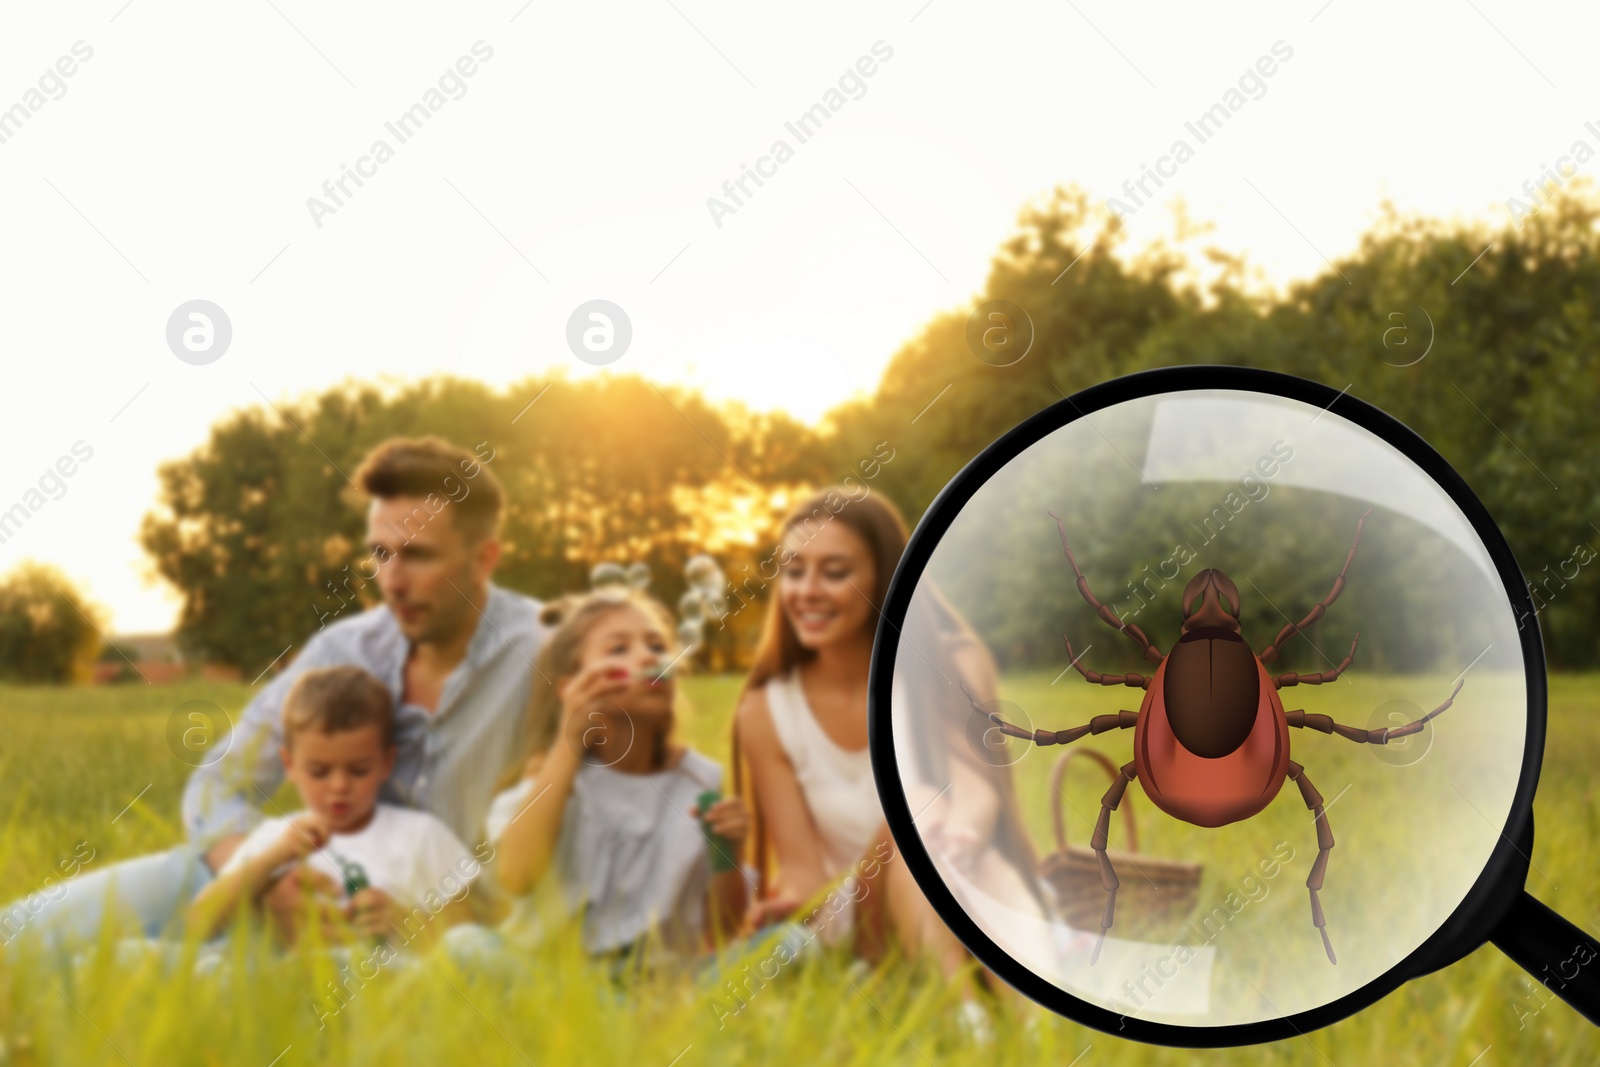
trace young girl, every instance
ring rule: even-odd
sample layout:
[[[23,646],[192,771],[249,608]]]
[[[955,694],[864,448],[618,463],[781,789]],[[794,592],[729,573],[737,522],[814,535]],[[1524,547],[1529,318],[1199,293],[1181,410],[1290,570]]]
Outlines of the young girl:
[[[582,910],[582,945],[592,954],[635,959],[646,945],[677,958],[694,957],[735,932],[746,908],[744,873],[736,866],[748,825],[746,806],[736,797],[724,798],[699,811],[699,796],[721,788],[721,766],[673,739],[675,682],[668,670],[677,654],[672,617],[662,604],[629,590],[566,596],[546,607],[542,620],[557,627],[541,649],[534,678],[523,761],[503,782],[486,819],[487,837],[497,852],[492,865],[498,884],[516,899],[500,934],[515,944],[531,946]],[[722,841],[706,839],[700,817]]]

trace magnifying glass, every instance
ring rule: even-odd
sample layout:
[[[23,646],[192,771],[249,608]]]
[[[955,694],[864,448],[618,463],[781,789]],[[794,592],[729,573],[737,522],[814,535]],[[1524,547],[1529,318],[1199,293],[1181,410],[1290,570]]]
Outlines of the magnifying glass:
[[[1146,371],[1094,386],[1041,411],[991,444],[944,488],[915,529],[883,604],[871,668],[869,715],[871,760],[888,823],[905,862],[938,914],[984,966],[1036,1002],[1090,1027],[1147,1042],[1198,1048],[1278,1040],[1327,1025],[1491,942],[1592,1021],[1600,1022],[1600,943],[1529,894],[1553,885],[1533,863],[1532,805],[1546,733],[1543,645],[1528,588],[1502,534],[1461,477],[1419,435],[1372,405],[1309,380],[1244,367],[1198,366]]]

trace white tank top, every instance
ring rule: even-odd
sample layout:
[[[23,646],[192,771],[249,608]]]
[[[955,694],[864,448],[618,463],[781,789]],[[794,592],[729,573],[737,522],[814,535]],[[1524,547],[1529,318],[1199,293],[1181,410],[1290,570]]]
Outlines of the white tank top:
[[[808,705],[795,670],[786,674],[769,679],[764,688],[776,734],[791,763],[822,842],[827,877],[832,878],[858,862],[885,821],[871,769],[869,749],[845,750],[826,735]]]

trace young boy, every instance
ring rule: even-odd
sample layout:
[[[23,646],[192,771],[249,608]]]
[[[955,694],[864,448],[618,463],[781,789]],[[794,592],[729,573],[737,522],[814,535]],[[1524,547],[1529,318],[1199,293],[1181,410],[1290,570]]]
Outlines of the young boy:
[[[387,688],[368,672],[352,665],[307,670],[294,684],[283,705],[283,744],[279,754],[288,777],[296,786],[306,809],[290,817],[268,819],[250,833],[188,910],[187,919],[207,939],[224,929],[241,902],[256,906],[263,893],[293,867],[305,883],[307,871],[317,871],[348,890],[342,907],[320,909],[331,934],[339,934],[335,920],[341,915],[362,935],[429,943],[446,927],[475,917],[466,895],[481,865],[443,822],[429,813],[376,802],[380,788],[392,771],[395,758],[393,700]],[[299,931],[283,930],[291,944]]]

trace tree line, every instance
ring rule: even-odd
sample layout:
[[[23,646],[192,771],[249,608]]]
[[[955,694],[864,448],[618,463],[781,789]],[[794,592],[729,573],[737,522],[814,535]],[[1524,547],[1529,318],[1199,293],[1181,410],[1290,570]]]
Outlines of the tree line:
[[[710,550],[736,587],[768,553],[780,515],[808,487],[833,483],[887,443],[894,456],[873,481],[914,523],[948,480],[1002,432],[1067,395],[1109,378],[1156,366],[1232,363],[1313,378],[1383,408],[1423,436],[1460,472],[1499,523],[1531,584],[1551,666],[1583,669],[1600,659],[1600,568],[1588,566],[1600,537],[1596,464],[1600,386],[1594,295],[1600,291],[1600,198],[1590,184],[1571,183],[1532,215],[1508,225],[1403,215],[1386,206],[1357,248],[1313,278],[1273,288],[1242,257],[1211,246],[1181,211],[1170,238],[1132,250],[1118,219],[1072,187],[1023,210],[972,305],[937,315],[893,355],[873,396],[837,406],[815,426],[623,374],[575,379],[557,371],[498,390],[454,377],[386,389],[354,381],[274,408],[244,409],[219,420],[200,449],[161,465],[159,498],[144,519],[140,538],[158,573],[182,595],[176,638],[189,655],[256,674],[343,605],[376,603],[376,590],[348,570],[363,556],[363,514],[348,478],[370,446],[391,435],[438,434],[470,448],[484,441],[509,498],[499,582],[544,597],[584,585],[595,562],[645,560],[653,569],[652,591],[671,604],[684,589],[684,561]],[[83,598],[31,568],[0,582],[0,670],[16,679],[73,678],[97,651],[93,633],[66,625]],[[998,299],[1024,310],[1033,330],[1027,356],[1007,365],[981,358],[971,341],[973,308]],[[760,612],[739,612],[711,644],[712,666],[737,667],[753,643]],[[1036,639],[1019,633],[995,650],[1004,662],[1057,663],[1061,627]],[[1152,556],[1132,538],[1097,557],[1111,591]],[[1325,594],[1327,575],[1296,578],[1287,553],[1259,564],[1306,605]],[[1018,582],[1007,596],[1056,598],[1066,613],[1077,594],[1065,580]],[[39,653],[46,614],[62,652]]]

